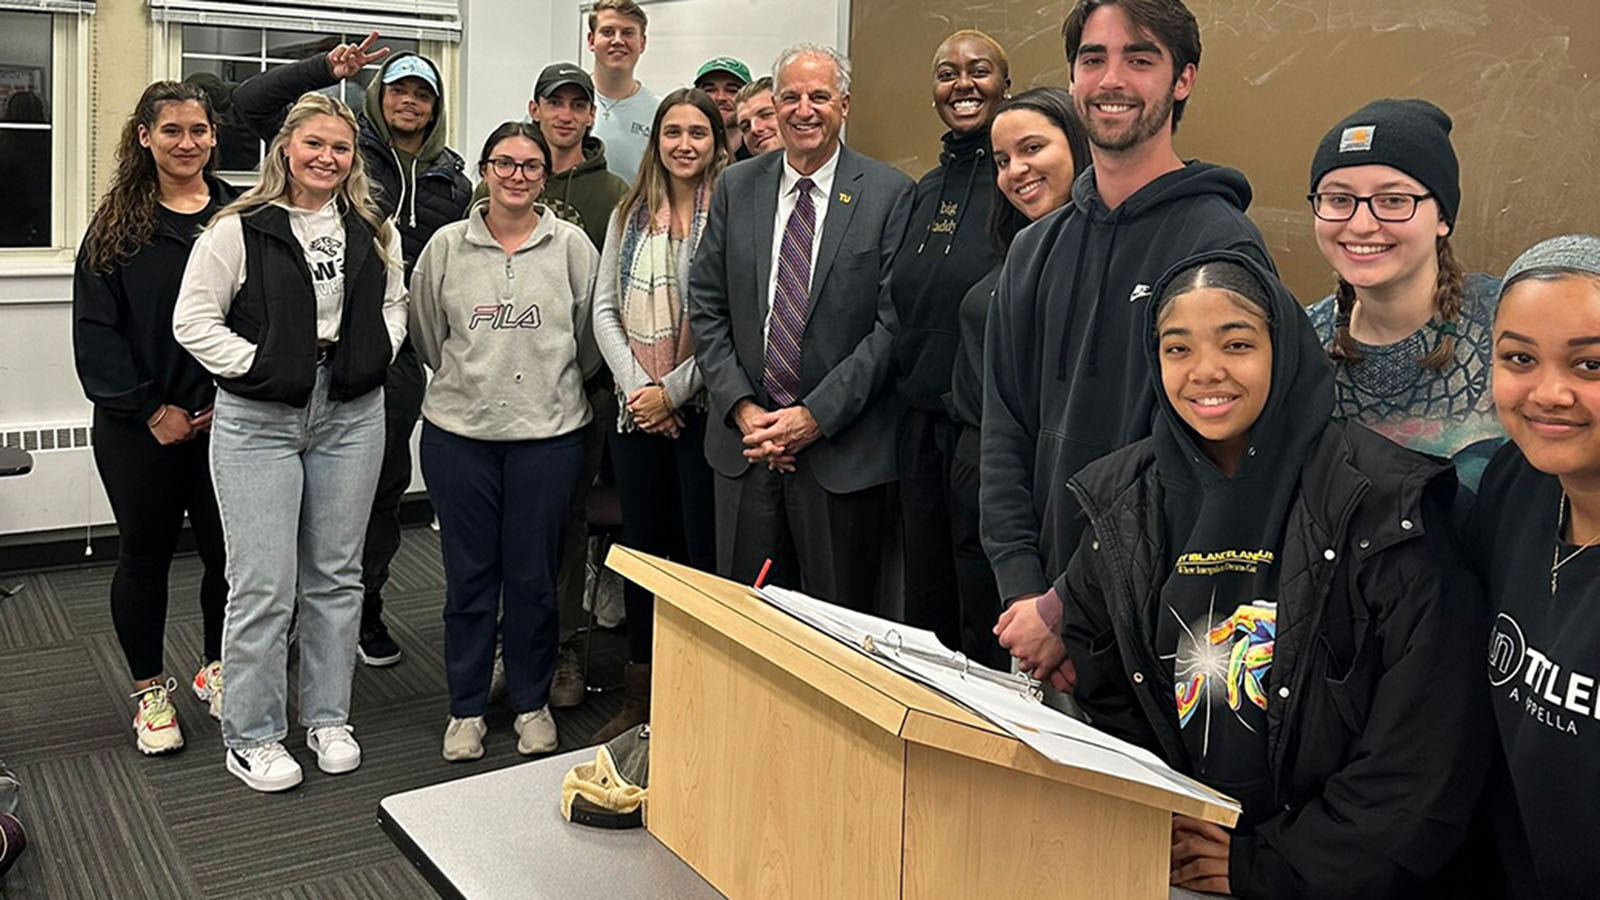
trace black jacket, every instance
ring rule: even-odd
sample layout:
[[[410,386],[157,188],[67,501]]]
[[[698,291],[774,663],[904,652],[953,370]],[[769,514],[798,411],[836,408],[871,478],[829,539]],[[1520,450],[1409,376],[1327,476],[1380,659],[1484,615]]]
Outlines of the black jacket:
[[[73,342],[78,375],[86,395],[102,412],[146,422],[165,403],[196,413],[211,406],[216,391],[211,375],[172,337],[173,310],[190,251],[198,233],[181,233],[171,220],[158,214],[151,240],[131,258],[117,262],[104,272],[89,268],[85,248],[80,249],[74,268],[73,301]],[[232,201],[239,191],[219,179],[207,177],[213,211]]]
[[[1300,494],[1291,506],[1281,549],[1276,641],[1267,710],[1267,751],[1277,811],[1249,833],[1234,836],[1229,867],[1230,889],[1241,898],[1386,898],[1447,896],[1436,879],[1461,845],[1480,794],[1491,753],[1488,711],[1479,685],[1486,618],[1478,586],[1468,575],[1448,524],[1454,482],[1448,463],[1409,452],[1356,424],[1332,419],[1310,452],[1299,476]],[[1069,484],[1090,525],[1055,589],[1063,601],[1063,639],[1078,671],[1076,698],[1097,727],[1155,752],[1180,771],[1189,771],[1188,751],[1179,732],[1170,661],[1157,659],[1152,632],[1158,575],[1166,560],[1154,443],[1149,437],[1084,468]]]
[[[1155,179],[1111,211],[1100,200],[1092,166],[1075,180],[1072,202],[1021,231],[1013,242],[1002,269],[986,336],[980,495],[984,544],[1003,598],[1044,592],[1074,550],[1082,524],[1065,486],[1067,478],[1092,460],[1150,434],[1153,395],[1146,366],[1143,325],[1151,287],[1173,264],[1204,250],[1236,249],[1271,267],[1260,233],[1244,215],[1252,194],[1246,178],[1236,170],[1192,161],[1183,168]]]
[[[268,204],[242,216],[246,278],[233,300],[226,319],[228,328],[258,347],[250,369],[239,378],[217,378],[218,385],[239,396],[305,407],[315,386],[317,361],[316,304],[312,277],[301,245],[292,232],[287,210]],[[348,401],[383,385],[392,354],[390,338],[382,312],[388,269],[376,246],[372,229],[355,212],[345,211],[344,301],[336,350],[333,357],[329,399]]]
[[[370,102],[357,115],[361,128],[358,142],[367,175],[373,185],[373,198],[385,216],[394,218],[400,234],[407,281],[420,251],[439,227],[464,218],[473,189],[464,172],[465,163],[457,153],[442,144],[444,119],[442,96],[438,112],[422,156],[418,159],[413,188],[410,170],[402,171],[400,159],[385,137],[387,130],[373,121]],[[270,142],[280,129],[290,106],[304,93],[323,89],[335,83],[325,55],[318,55],[256,75],[238,86],[231,98],[242,121],[262,139]],[[385,62],[386,66],[407,54],[398,54]],[[436,156],[428,150],[437,143]],[[380,85],[380,79],[374,76],[373,85]]]
[[[959,306],[968,289],[1000,261],[989,231],[988,220],[995,193],[995,170],[986,127],[967,135],[944,134],[939,166],[928,172],[916,185],[911,212],[891,276],[891,291],[900,323],[894,342],[897,389],[905,400],[914,409],[944,414],[957,350]]]

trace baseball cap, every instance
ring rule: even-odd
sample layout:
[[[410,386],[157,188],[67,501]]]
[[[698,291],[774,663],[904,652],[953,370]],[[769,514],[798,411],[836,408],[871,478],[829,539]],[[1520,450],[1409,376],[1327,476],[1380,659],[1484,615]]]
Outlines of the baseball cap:
[[[740,79],[743,84],[747,84],[752,80],[751,73],[747,65],[736,58],[725,56],[720,56],[712,59],[701,65],[693,79],[695,83],[709,73],[717,71],[722,71],[731,74]]]
[[[427,83],[436,95],[441,92],[437,74],[432,66],[423,57],[413,54],[398,57],[383,70],[382,84],[392,84],[406,77],[416,77]]]
[[[566,85],[576,85],[583,89],[592,103],[595,93],[593,83],[589,74],[579,66],[571,63],[555,63],[543,68],[535,83],[535,98],[548,99],[557,88]]]

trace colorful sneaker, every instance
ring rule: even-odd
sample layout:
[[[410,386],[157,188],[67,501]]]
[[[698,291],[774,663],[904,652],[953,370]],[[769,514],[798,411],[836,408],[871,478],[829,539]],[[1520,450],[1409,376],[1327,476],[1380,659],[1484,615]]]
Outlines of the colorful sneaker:
[[[328,774],[338,774],[351,772],[361,764],[361,748],[354,738],[352,726],[342,725],[314,727],[307,730],[307,746],[316,754],[319,769]]]
[[[558,745],[558,737],[555,723],[548,705],[538,710],[519,714],[514,721],[514,729],[519,737],[517,749],[521,755],[532,755],[554,751]]]
[[[136,737],[137,748],[145,755],[159,755],[179,751],[185,745],[175,710],[170,699],[170,693],[176,689],[175,679],[169,678],[164,685],[158,683],[132,694],[139,702],[132,724]]]
[[[450,717],[443,741],[443,758],[449,762],[479,760],[484,754],[483,738],[488,730],[483,716],[462,718]]]
[[[218,660],[206,664],[195,675],[192,684],[193,691],[198,700],[208,705],[208,711],[212,718],[220,721],[222,706],[222,662]]]
[[[278,792],[287,790],[300,784],[303,777],[302,769],[280,742],[273,742],[244,750],[226,750],[226,769],[252,789],[263,792]]]

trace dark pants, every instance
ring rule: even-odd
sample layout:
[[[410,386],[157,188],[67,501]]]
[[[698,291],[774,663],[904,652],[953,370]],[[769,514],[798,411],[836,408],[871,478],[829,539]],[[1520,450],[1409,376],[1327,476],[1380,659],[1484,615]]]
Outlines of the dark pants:
[[[765,583],[791,588],[856,610],[874,612],[878,605],[884,538],[890,524],[889,484],[849,493],[833,494],[816,481],[801,452],[796,473],[775,473],[762,464],[752,465],[736,479],[714,474],[718,570],[720,575],[745,584],[753,583],[767,558],[773,561]]]
[[[421,443],[422,467],[439,521],[446,580],[445,621],[445,664],[452,717],[483,715],[491,676],[498,610],[510,704],[517,714],[537,710],[546,705],[558,647],[556,577],[566,516],[583,463],[583,436],[581,431],[546,440],[480,441],[454,435],[424,421]]]
[[[568,643],[586,622],[584,607],[587,573],[588,551],[587,502],[590,489],[603,468],[607,432],[615,430],[616,401],[608,378],[604,383],[586,391],[594,417],[583,431],[583,468],[572,498],[561,556],[557,584],[560,639],[563,644]]]
[[[426,381],[416,353],[407,341],[388,369],[385,382],[385,445],[378,483],[366,531],[362,562],[364,596],[361,621],[363,630],[375,625],[381,618],[383,589],[388,581],[390,564],[400,544],[401,536],[399,509],[412,475],[410,440],[419,418]]]
[[[631,547],[708,571],[715,565],[716,555],[712,472],[703,453],[706,413],[689,411],[684,414],[686,426],[676,439],[639,432],[616,432],[614,425],[609,437],[623,520],[622,542]],[[630,661],[637,663],[650,663],[653,632],[653,594],[630,581],[625,585]]]
[[[1009,669],[1009,655],[998,643],[992,630],[1002,610],[996,580],[980,539],[979,498],[979,428],[958,425],[959,433],[950,467],[949,492],[953,548],[953,558],[960,603],[961,651],[970,659],[1002,671]]]
[[[903,416],[898,448],[899,488],[903,527],[904,583],[904,617],[907,624],[933,631],[948,648],[959,649],[961,645],[961,612],[952,549],[952,518],[948,501],[950,489],[950,466],[957,434],[957,424],[946,415],[908,408]]]
[[[187,511],[204,569],[200,590],[204,637],[202,664],[221,659],[222,629],[227,596],[224,541],[208,463],[209,435],[166,447],[159,444],[143,422],[107,414],[96,408],[93,417],[93,455],[119,529],[118,561],[111,588],[112,620],[134,681],[154,678],[164,672],[163,646],[168,598],[168,575]]]

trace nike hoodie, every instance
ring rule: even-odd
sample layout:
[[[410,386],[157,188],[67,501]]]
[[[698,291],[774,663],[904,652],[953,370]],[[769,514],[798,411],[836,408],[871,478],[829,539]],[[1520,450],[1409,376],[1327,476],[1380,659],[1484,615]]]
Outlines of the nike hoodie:
[[[1153,283],[1175,263],[1205,250],[1234,249],[1273,267],[1259,231],[1245,216],[1252,194],[1244,174],[1230,168],[1193,161],[1146,184],[1113,211],[1100,200],[1092,166],[1074,181],[1072,202],[1019,232],[1002,267],[985,345],[980,497],[982,538],[1003,599],[1044,592],[1065,567],[1085,524],[1065,484],[1085,464],[1151,434],[1154,399],[1145,353],[1145,318]]]

